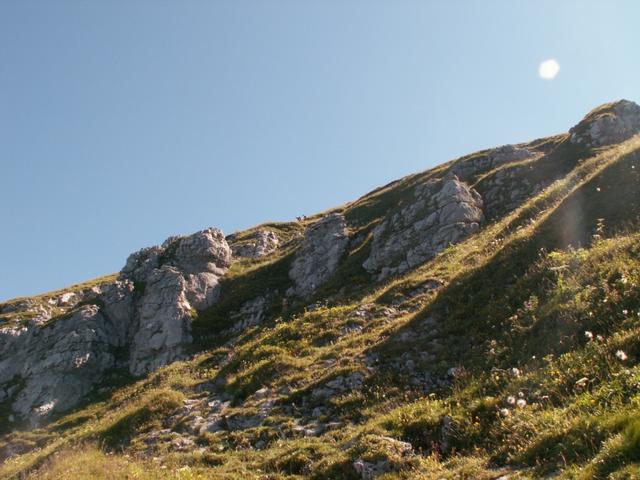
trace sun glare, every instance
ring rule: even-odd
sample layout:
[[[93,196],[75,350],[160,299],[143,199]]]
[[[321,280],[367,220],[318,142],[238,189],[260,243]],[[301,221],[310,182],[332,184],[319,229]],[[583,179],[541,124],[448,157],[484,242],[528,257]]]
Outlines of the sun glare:
[[[560,66],[558,62],[554,59],[549,59],[540,63],[538,71],[541,78],[548,80],[554,79],[560,70]]]

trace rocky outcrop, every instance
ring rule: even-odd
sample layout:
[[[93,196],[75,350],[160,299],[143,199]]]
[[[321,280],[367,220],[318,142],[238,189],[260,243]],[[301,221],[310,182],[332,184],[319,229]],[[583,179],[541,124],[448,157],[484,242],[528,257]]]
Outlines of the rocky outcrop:
[[[243,303],[238,311],[230,312],[229,317],[234,323],[227,333],[234,334],[240,333],[250,327],[261,324],[265,319],[269,303],[272,299],[272,295],[268,293],[267,294],[256,297]]]
[[[356,440],[356,445],[353,450],[364,450],[363,458],[359,458],[353,463],[353,467],[361,480],[373,480],[394,471],[406,469],[412,464],[412,459],[415,454],[413,447],[410,443],[397,440],[393,438],[384,436],[370,434]]]
[[[513,210],[521,205],[528,199],[540,192],[555,180],[556,176],[540,177],[536,183],[530,182],[528,174],[537,167],[536,166],[527,165],[501,169],[486,177],[475,187],[482,192],[485,215],[489,220]]]
[[[417,187],[415,191],[415,200],[385,220],[374,229],[370,255],[363,264],[364,268],[379,279],[404,272],[428,260],[451,244],[456,243],[479,229],[484,217],[482,209],[483,204],[481,196],[452,173],[445,180],[433,180]]]
[[[194,310],[206,309],[216,301],[219,295],[219,280],[231,263],[231,251],[221,231],[217,229],[207,229],[185,238],[171,237],[159,247],[146,248],[130,256],[121,274],[121,278],[129,280],[140,286],[141,296],[136,302],[138,327],[131,341],[129,369],[133,375],[140,375],[176,359],[182,355],[185,346],[191,342],[191,323]]]
[[[597,147],[609,145],[621,142],[640,132],[640,106],[633,102],[626,100],[622,100],[601,106],[591,112],[579,123],[569,131],[571,143],[587,147]]]
[[[288,292],[289,295],[295,295],[305,298],[310,297],[317,288],[325,282],[336,269],[341,258],[349,242],[347,224],[344,216],[338,213],[334,213],[326,216],[306,229],[304,237],[298,250],[288,275],[295,284]]]
[[[32,416],[36,420],[54,410],[64,410],[69,408],[90,391],[94,384],[101,379],[104,372],[115,365],[115,358],[111,351],[117,336],[97,305],[86,305],[67,318],[41,328],[0,329],[0,401],[10,403],[14,412],[20,416]]]
[[[466,181],[481,173],[488,172],[502,165],[527,159],[533,157],[535,153],[526,148],[510,145],[505,145],[494,149],[462,159],[454,163],[450,170],[454,174],[461,180]]]
[[[257,230],[250,240],[240,243],[236,245],[232,243],[231,247],[234,257],[245,258],[260,258],[272,253],[278,248],[280,241],[278,237],[273,231],[267,230]],[[232,235],[227,238],[232,242],[236,238]]]
[[[69,409],[78,403],[115,368],[126,368],[134,375],[141,375],[185,355],[185,348],[191,341],[191,323],[195,311],[211,306],[219,296],[219,280],[231,263],[231,252],[220,229],[208,229],[186,237],[171,237],[162,246],[146,248],[130,256],[118,280],[75,292],[66,292],[45,302],[14,303],[7,310],[29,309],[26,322],[15,322],[0,329],[0,403],[8,405],[17,416],[30,418],[34,423],[51,412]]]

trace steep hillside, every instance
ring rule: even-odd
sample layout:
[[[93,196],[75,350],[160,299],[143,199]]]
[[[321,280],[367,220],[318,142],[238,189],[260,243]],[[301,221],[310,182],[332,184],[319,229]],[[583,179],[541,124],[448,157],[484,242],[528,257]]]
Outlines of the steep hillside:
[[[214,227],[133,253],[119,274],[35,297],[12,300],[0,305],[0,475],[4,478],[112,478],[375,479],[640,478],[640,106],[625,100],[597,107],[566,134],[478,152],[388,184],[348,204],[293,222],[268,223],[226,237]]]

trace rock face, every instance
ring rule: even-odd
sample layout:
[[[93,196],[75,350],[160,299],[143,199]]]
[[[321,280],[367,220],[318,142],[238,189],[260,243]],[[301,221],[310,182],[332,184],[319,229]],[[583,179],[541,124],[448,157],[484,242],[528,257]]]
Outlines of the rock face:
[[[328,215],[306,229],[305,234],[288,275],[294,281],[294,287],[288,291],[288,295],[297,295],[304,298],[310,297],[317,288],[326,281],[335,270],[349,242],[347,224],[343,215],[336,213]]]
[[[140,375],[166,364],[184,355],[184,347],[191,342],[191,323],[194,310],[204,309],[213,304],[219,296],[219,280],[231,263],[231,252],[220,229],[208,229],[186,237],[172,237],[158,247],[146,248],[130,256],[118,280],[48,300],[55,308],[70,307],[63,314],[54,316],[45,307],[29,305],[21,307],[44,312],[25,323],[0,328],[0,403],[9,404],[14,413],[35,423],[50,412],[66,410],[74,406],[96,386],[115,368],[126,368],[134,375]]]
[[[232,246],[233,256],[243,258],[259,258],[273,253],[278,247],[280,242],[278,236],[273,231],[267,230],[260,230],[255,233],[253,238],[249,241],[236,246]],[[233,235],[227,238],[233,241]]]
[[[460,180],[453,173],[443,180],[433,180],[416,188],[414,201],[385,220],[374,229],[370,256],[363,264],[364,268],[379,279],[395,274],[402,273],[428,260],[451,244],[456,243],[478,230],[484,218],[482,210],[483,202],[479,194]]]
[[[97,306],[89,305],[80,308],[69,318],[41,328],[24,328],[12,330],[4,329],[0,332],[0,370],[0,401],[11,401],[14,412],[21,416],[32,415],[36,417],[43,416],[55,409],[63,410],[73,406],[78,399],[87,394],[93,385],[93,379],[100,379],[104,371],[115,365],[114,355],[109,351],[116,336]]]
[[[570,130],[570,143],[588,147],[599,147],[621,142],[640,132],[640,106],[633,102],[626,100],[616,102],[602,106],[589,113],[583,120]]]
[[[219,298],[219,280],[231,263],[231,251],[221,231],[217,229],[207,229],[184,238],[173,237],[164,242],[162,246],[143,249],[131,255],[120,277],[141,285],[143,292],[137,302],[137,313],[138,327],[131,343],[129,369],[133,375],[140,375],[176,359],[182,355],[184,346],[191,342],[191,332],[192,310],[202,310],[212,305]]]

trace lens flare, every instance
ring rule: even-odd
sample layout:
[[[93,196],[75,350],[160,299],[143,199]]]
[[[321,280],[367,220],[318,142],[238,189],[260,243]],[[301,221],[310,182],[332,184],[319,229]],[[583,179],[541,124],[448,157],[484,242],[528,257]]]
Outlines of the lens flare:
[[[554,59],[549,59],[540,63],[538,71],[541,78],[548,80],[554,79],[560,70],[560,66],[558,62]]]

